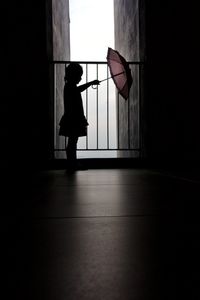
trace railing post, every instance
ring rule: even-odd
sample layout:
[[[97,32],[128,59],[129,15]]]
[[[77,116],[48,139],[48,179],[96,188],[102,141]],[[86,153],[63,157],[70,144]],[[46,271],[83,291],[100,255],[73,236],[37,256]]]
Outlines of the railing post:
[[[108,150],[110,148],[109,137],[109,82],[107,79],[107,146]],[[108,70],[108,65],[107,68],[107,78],[109,77]]]
[[[130,99],[128,96],[127,102],[128,100],[127,106],[128,104],[128,113],[127,111],[128,115],[127,117],[127,121],[128,125],[127,123],[128,131],[128,147],[129,151],[131,147],[130,146]]]
[[[119,113],[119,94],[117,91],[117,149],[120,150],[120,144],[119,140],[120,136],[119,131],[119,120],[120,122]]]
[[[98,108],[99,104],[98,101],[99,103],[98,94],[98,87],[97,85],[96,94],[96,112],[97,116],[96,114],[97,119],[96,121],[97,125],[96,123],[97,127],[97,149],[99,149],[99,138],[98,140],[99,136],[99,120],[98,115],[99,113]],[[96,77],[98,80],[98,62],[96,65]]]
[[[54,68],[53,72],[54,72],[53,76],[53,80],[54,88],[53,93],[54,105],[53,114],[54,130],[54,148],[58,147],[57,146],[57,128],[56,124],[57,120],[56,103],[56,99],[57,101],[56,96],[56,64],[54,64],[53,67],[54,67],[53,70]]]
[[[86,89],[86,118],[88,119],[89,118],[88,113],[88,89]],[[88,82],[88,65],[86,62],[86,82]],[[88,151],[88,134],[86,137],[86,148]]]

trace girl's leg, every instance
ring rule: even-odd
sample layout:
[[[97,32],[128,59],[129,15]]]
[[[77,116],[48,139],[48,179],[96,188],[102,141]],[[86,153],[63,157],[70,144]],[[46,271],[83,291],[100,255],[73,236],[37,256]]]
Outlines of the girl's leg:
[[[77,159],[76,155],[76,151],[77,147],[78,137],[74,136],[70,136],[68,139],[68,144],[66,150],[67,159],[69,167],[75,167],[76,165],[76,159]]]

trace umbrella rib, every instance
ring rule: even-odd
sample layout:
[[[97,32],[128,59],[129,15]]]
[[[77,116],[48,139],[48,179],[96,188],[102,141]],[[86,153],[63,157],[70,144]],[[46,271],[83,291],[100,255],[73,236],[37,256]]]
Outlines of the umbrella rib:
[[[123,86],[120,90],[121,92],[123,89],[127,83],[126,81]]]

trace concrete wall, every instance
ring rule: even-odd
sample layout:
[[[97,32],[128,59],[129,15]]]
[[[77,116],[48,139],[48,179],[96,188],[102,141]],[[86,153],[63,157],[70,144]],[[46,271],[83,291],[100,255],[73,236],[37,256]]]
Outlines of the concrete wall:
[[[69,0],[52,0],[52,8],[53,36],[53,59],[56,60],[69,60],[70,58],[70,30],[69,23],[70,25],[69,6]]]
[[[117,50],[129,61],[139,61],[139,30],[138,7],[138,0],[114,0],[114,11],[115,33],[115,45]]]
[[[115,33],[115,49],[123,55],[127,61],[140,61],[140,57],[139,30],[139,0],[118,0],[114,2],[114,11]],[[120,95],[119,100],[119,146],[122,148],[126,148],[128,145],[128,134],[130,134],[130,144],[131,148],[138,148],[140,144],[139,139],[139,75],[139,67],[135,65],[131,67],[133,79],[133,83],[131,88],[129,100],[124,100]],[[119,152],[118,155],[126,155],[122,152]],[[130,120],[128,123],[128,113]]]
[[[70,61],[70,27],[69,4],[69,0],[52,0],[52,13],[53,19],[52,17],[53,31],[53,59],[63,61]],[[64,108],[63,105],[63,99],[64,77],[64,65],[56,65],[55,74],[55,95],[56,99],[54,127],[55,137],[55,146],[59,148],[63,148],[65,142],[64,138],[58,135],[59,127],[59,121],[63,113]],[[65,152],[64,155],[65,157]],[[60,153],[59,156],[60,158]]]

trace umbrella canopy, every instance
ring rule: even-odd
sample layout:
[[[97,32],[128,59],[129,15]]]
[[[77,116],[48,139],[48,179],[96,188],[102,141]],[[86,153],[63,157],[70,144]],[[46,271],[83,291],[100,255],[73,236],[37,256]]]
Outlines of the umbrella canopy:
[[[111,75],[120,95],[126,100],[127,99],[128,99],[130,88],[132,84],[132,78],[131,71],[125,59],[122,55],[120,55],[118,51],[111,49],[113,48],[108,48],[107,56],[107,60]]]

